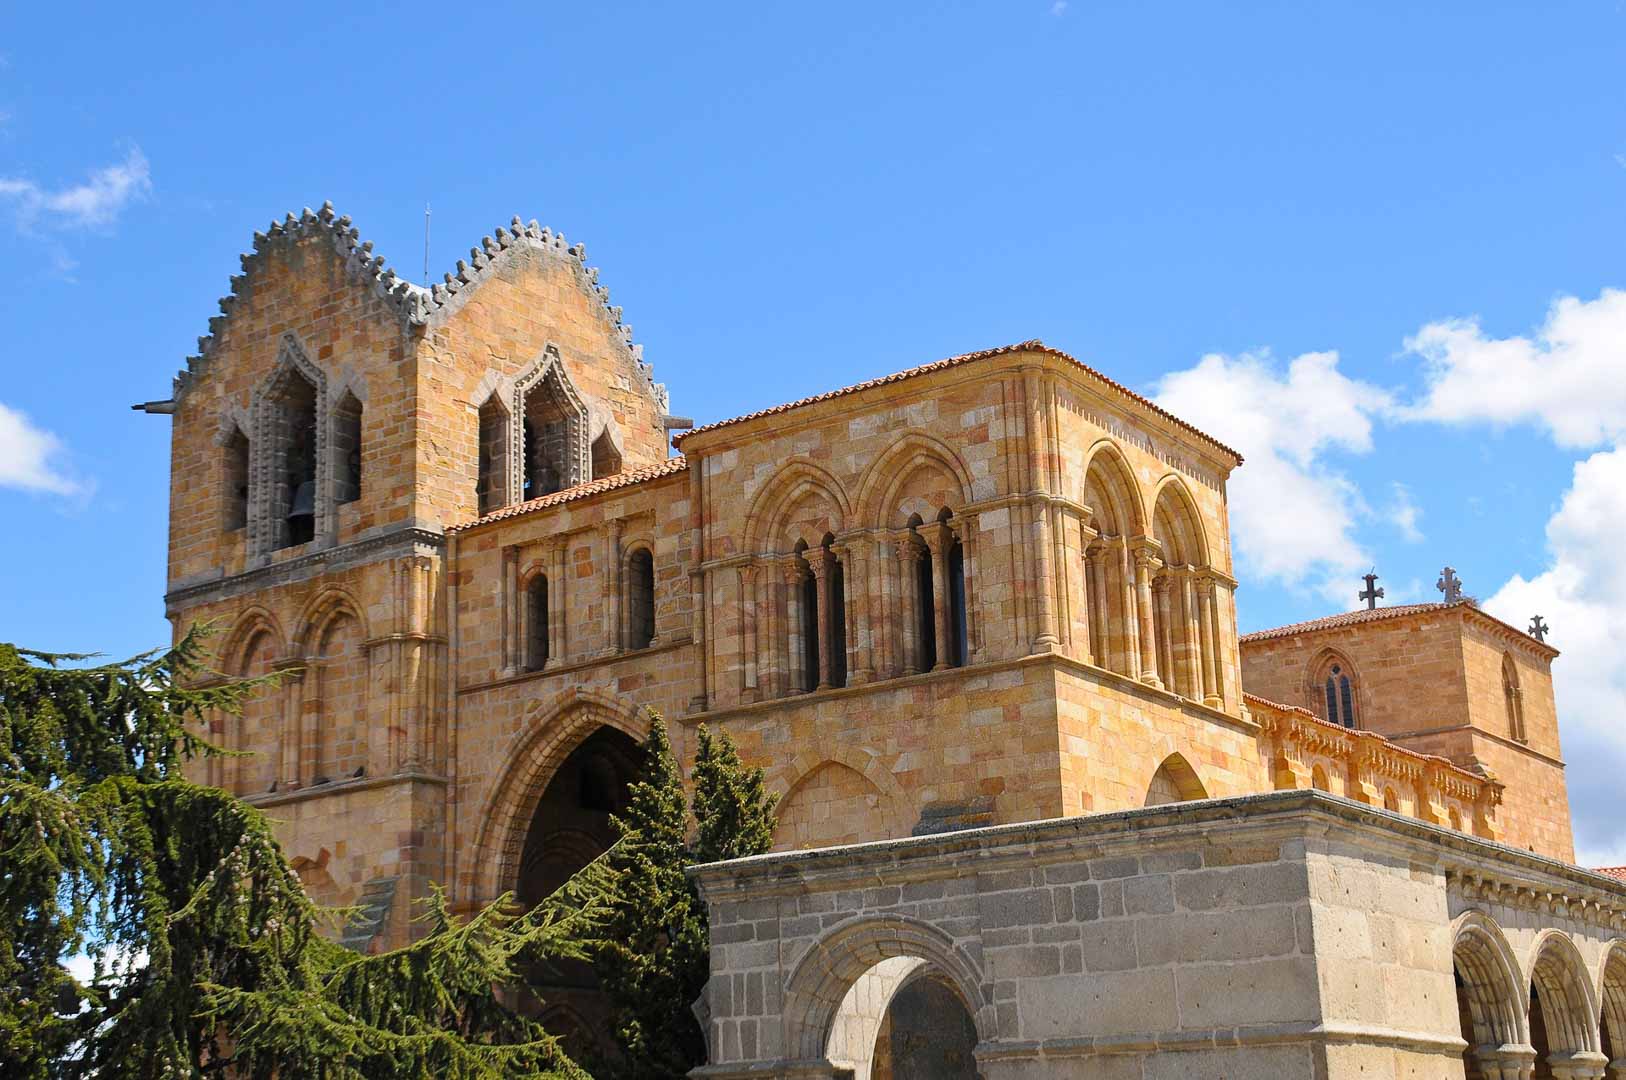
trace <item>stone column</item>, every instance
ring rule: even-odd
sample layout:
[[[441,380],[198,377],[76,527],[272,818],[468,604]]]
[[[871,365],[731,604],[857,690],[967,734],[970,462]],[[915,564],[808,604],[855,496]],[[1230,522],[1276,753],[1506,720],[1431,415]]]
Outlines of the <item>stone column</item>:
[[[1203,672],[1203,654],[1198,612],[1197,587],[1195,572],[1191,567],[1185,567],[1180,576],[1184,636],[1183,657],[1183,692],[1193,700],[1206,700]]]
[[[1141,651],[1140,618],[1136,580],[1135,558],[1127,537],[1120,537],[1115,542],[1120,574],[1120,602],[1122,609],[1121,629],[1125,664],[1121,673],[1132,678],[1138,678],[1143,664]]]
[[[740,638],[740,662],[742,682],[742,696],[747,701],[761,700],[758,666],[758,639],[757,584],[759,576],[759,566],[753,562],[738,567]]]
[[[1173,630],[1176,595],[1175,583],[1170,573],[1154,574],[1152,578],[1154,623],[1157,651],[1157,670],[1166,676],[1165,684],[1168,689],[1177,691],[1173,660],[1175,653]]]
[[[310,672],[309,661],[294,660],[284,664],[274,665],[273,670],[280,670],[282,677],[284,720],[282,737],[279,744],[280,766],[277,773],[279,791],[296,790],[304,786],[307,770],[304,766],[306,725],[304,715],[306,691],[306,675]],[[248,769],[251,759],[245,759],[244,770]],[[244,790],[245,795],[262,794]]]
[[[549,634],[549,658],[557,658],[562,664],[568,660],[569,654],[566,637],[567,585],[567,545],[565,541],[559,541],[550,548],[548,563],[549,567],[548,614],[550,623]]]
[[[602,574],[605,583],[604,606],[604,626],[605,644],[602,655],[614,655],[620,652],[626,639],[623,628],[624,583],[621,550],[623,523],[621,519],[617,518],[606,522],[606,540],[605,561]]]
[[[1112,631],[1112,606],[1107,581],[1109,562],[1112,555],[1110,542],[1104,538],[1092,545],[1089,570],[1092,592],[1090,597],[1092,645],[1095,663],[1102,668],[1116,669]]]
[[[1085,632],[1082,653],[1084,662],[1100,666],[1098,637],[1095,624],[1096,600],[1093,590],[1096,574],[1095,561],[1095,548],[1100,535],[1085,523],[1081,527],[1081,543],[1079,565],[1083,577],[1079,594],[1083,609],[1083,621]],[[1090,516],[1087,510],[1085,516]]]
[[[1588,1051],[1569,1053],[1556,1053],[1549,1055],[1547,1062],[1556,1080],[1605,1080],[1610,1061],[1602,1053]]]
[[[1034,578],[1028,583],[1034,594],[1037,625],[1031,653],[1051,652],[1059,643],[1054,626],[1054,578],[1052,570],[1052,546],[1046,451],[1049,447],[1049,429],[1048,400],[1042,389],[1037,368],[1024,371],[1023,390],[1026,407],[1026,439],[1029,463],[1028,476],[1030,494],[1028,508],[1033,524],[1031,541],[1035,555]]]
[[[897,610],[896,561],[891,552],[892,539],[888,538],[875,540],[865,564],[869,569],[878,603],[869,609],[871,614],[870,639],[874,677],[883,679],[898,675],[900,668],[896,655],[895,619]]]
[[[872,593],[868,586],[867,559],[862,541],[851,543],[843,542],[832,548],[843,569],[846,640],[846,685],[860,685],[873,680],[874,674],[872,651],[875,621],[872,616]]]
[[[1222,708],[1223,700],[1218,691],[1217,667],[1218,663],[1217,644],[1214,632],[1214,584],[1212,579],[1204,578],[1195,587],[1198,610],[1200,664],[1202,679],[1202,692],[1204,704],[1214,708]]]
[[[826,548],[808,549],[808,567],[815,581],[816,617],[813,630],[816,634],[818,666],[816,690],[825,690],[831,688],[830,653],[830,626],[828,566],[829,553]]]
[[[808,572],[805,564],[795,555],[780,564],[785,593],[785,632],[782,636],[785,648],[786,694],[802,692],[806,680],[802,669],[804,653],[801,644],[802,635],[809,632],[809,613],[803,610],[801,583]]]
[[[982,585],[979,575],[975,541],[978,525],[978,515],[970,514],[959,518],[965,577],[965,609],[967,629],[967,657],[968,663],[981,652],[981,628],[977,598]]]
[[[761,696],[767,698],[782,696],[784,667],[780,664],[783,619],[781,608],[781,598],[783,575],[782,569],[771,561],[762,563],[759,592],[763,605],[762,621],[761,670],[759,674],[759,691]]]
[[[922,599],[918,594],[916,562],[922,557],[924,551],[912,533],[906,533],[895,541],[894,546],[899,576],[900,638],[902,652],[901,675],[911,675],[919,672],[922,648],[917,639],[918,613]]]
[[[952,634],[949,626],[951,606],[948,590],[947,560],[952,534],[942,523],[921,527],[919,531],[929,557],[933,584],[933,600],[932,625],[936,643],[934,671],[951,667],[950,656],[953,647]]]
[[[1148,550],[1135,551],[1135,588],[1139,619],[1139,633],[1141,656],[1140,680],[1148,684],[1159,687],[1163,686],[1157,667],[1151,584],[1152,573],[1160,564],[1158,559]]]
[[[1610,1062],[1608,1066],[1608,1080],[1626,1080],[1626,1056]]]
[[[523,668],[523,636],[520,631],[519,609],[522,601],[518,594],[519,550],[516,546],[504,547],[502,554],[502,579],[499,583],[501,630],[501,675],[506,676],[516,675]]]
[[[1487,1080],[1532,1080],[1536,1053],[1530,1047],[1510,1045],[1495,1047],[1482,1047],[1471,1050],[1479,1070]]]

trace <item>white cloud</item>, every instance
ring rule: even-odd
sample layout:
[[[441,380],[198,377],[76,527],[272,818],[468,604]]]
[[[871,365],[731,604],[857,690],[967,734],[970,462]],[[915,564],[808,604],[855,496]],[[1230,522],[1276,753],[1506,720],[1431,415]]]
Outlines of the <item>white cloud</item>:
[[[1368,511],[1356,485],[1325,460],[1331,451],[1366,452],[1371,448],[1372,417],[1390,407],[1387,392],[1341,374],[1335,351],[1302,354],[1281,370],[1268,354],[1207,355],[1193,368],[1164,376],[1155,389],[1158,404],[1238,450],[1246,460],[1230,481],[1228,492],[1233,537],[1240,561],[1252,577],[1297,588],[1310,587],[1345,607],[1354,606],[1351,574],[1366,569],[1372,560],[1353,534],[1355,522]]]
[[[1053,0],[1050,9],[1051,16],[1059,17],[1065,14],[1069,6],[1068,0]]]
[[[83,183],[58,189],[48,189],[31,180],[13,177],[0,177],[0,198],[12,202],[20,226],[26,230],[40,224],[86,228],[110,225],[130,203],[146,196],[151,190],[149,162],[138,148],[132,147],[123,162],[95,170]]]
[[[1626,447],[1599,452],[1575,465],[1572,484],[1546,528],[1549,566],[1531,579],[1516,575],[1483,604],[1488,612],[1522,629],[1539,613],[1553,629],[1548,642],[1563,651],[1552,668],[1580,860],[1585,865],[1626,864],[1626,833],[1620,828],[1619,777],[1626,774],[1626,693],[1626,565],[1617,557],[1621,535],[1626,535]]]
[[[1487,422],[1499,425],[1532,424],[1545,428],[1562,448],[1589,448],[1626,438],[1626,291],[1605,288],[1594,301],[1568,297],[1555,301],[1534,337],[1488,338],[1476,319],[1458,319],[1430,323],[1406,341],[1406,348],[1423,359],[1427,393],[1401,413],[1408,418],[1456,423]]]
[[[60,464],[62,449],[60,441],[51,433],[34,426],[24,414],[0,403],[0,487],[8,487],[30,492],[69,496],[81,494],[84,490],[83,486],[67,474]]]
[[[1385,515],[1408,543],[1418,543],[1426,539],[1417,524],[1423,513],[1412,498],[1410,489],[1403,483],[1397,481],[1392,484],[1392,500],[1386,510]]]

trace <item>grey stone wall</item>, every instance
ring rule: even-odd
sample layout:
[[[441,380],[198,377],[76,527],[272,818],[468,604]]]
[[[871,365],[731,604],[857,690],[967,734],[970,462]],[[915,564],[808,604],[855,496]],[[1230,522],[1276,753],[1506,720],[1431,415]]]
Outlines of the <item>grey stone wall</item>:
[[[882,1016],[898,987],[926,972],[954,990],[976,1028],[978,1065],[984,1077],[1219,1078],[1389,1076],[1461,1078],[1465,1051],[1453,973],[1459,921],[1466,911],[1509,927],[1514,952],[1557,931],[1577,939],[1587,989],[1571,985],[1576,1016],[1591,1010],[1592,1045],[1568,1048],[1583,1076],[1604,1076],[1596,1016],[1607,994],[1603,969],[1610,955],[1626,964],[1626,887],[1609,879],[1316,792],[1289,792],[741,860],[696,869],[711,917],[713,977],[707,992],[713,1061],[696,1076],[868,1076]],[[1483,1060],[1532,1061],[1528,1028],[1515,1025],[1483,1047]],[[1531,960],[1504,991],[1514,1001],[1536,966]],[[1501,907],[1467,895],[1494,879]],[[1572,1041],[1587,1042],[1577,1019]]]

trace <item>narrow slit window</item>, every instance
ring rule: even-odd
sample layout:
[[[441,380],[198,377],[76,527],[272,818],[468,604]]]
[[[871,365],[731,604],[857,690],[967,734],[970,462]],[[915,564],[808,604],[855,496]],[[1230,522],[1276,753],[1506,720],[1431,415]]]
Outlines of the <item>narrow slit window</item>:
[[[526,591],[526,666],[528,670],[539,671],[544,668],[549,657],[549,596],[548,581],[545,575],[538,574],[531,580]]]
[[[240,429],[235,429],[227,442],[225,449],[225,466],[223,479],[225,512],[223,524],[226,531],[235,531],[243,528],[247,523],[249,500],[249,470],[250,442]]]
[[[362,405],[354,395],[347,392],[335,409],[334,436],[334,456],[337,466],[335,502],[341,504],[359,500],[362,490]]]
[[[647,648],[653,642],[655,634],[654,585],[654,571],[652,554],[646,547],[633,551],[628,562],[628,648],[635,650]]]

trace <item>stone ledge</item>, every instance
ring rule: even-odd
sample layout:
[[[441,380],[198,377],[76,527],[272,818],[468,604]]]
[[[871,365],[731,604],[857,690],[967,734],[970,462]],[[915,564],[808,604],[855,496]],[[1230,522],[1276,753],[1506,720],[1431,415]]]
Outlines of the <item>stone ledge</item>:
[[[444,787],[450,782],[445,776],[421,772],[399,772],[383,776],[348,779],[281,792],[244,796],[243,801],[259,808],[263,808],[307,801],[322,797],[363,792],[372,789],[406,783],[423,783]]]

